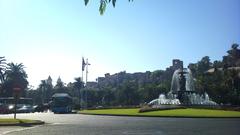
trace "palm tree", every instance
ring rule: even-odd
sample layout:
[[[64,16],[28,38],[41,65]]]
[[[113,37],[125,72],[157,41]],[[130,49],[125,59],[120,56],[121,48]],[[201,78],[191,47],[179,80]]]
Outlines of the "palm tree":
[[[0,82],[3,83],[4,81],[4,71],[6,67],[6,62],[4,61],[6,61],[5,57],[0,57]]]
[[[41,85],[40,83],[39,88],[41,93],[42,105],[44,103],[46,96],[46,89],[47,85],[46,87],[47,83],[46,85],[46,80],[41,80]]]
[[[4,86],[5,90],[7,90],[5,94],[8,96],[12,96],[13,92],[13,88],[17,85],[19,87],[23,90],[23,92],[25,92],[24,90],[27,88],[28,83],[27,79],[27,75],[24,69],[24,65],[22,63],[18,64],[10,63],[6,65],[8,66],[5,73],[5,79]]]
[[[100,0],[100,3],[99,10],[100,13],[102,16],[105,11],[107,6],[107,4],[112,3],[113,7],[115,7],[116,3],[117,0]],[[89,2],[89,0],[84,0],[86,6]],[[134,0],[128,0],[129,2]]]
[[[57,80],[57,84],[56,82],[55,88],[60,89],[60,90],[63,89],[64,85],[64,82],[61,80],[60,75],[58,79]]]
[[[81,78],[79,77],[78,77],[74,79],[76,81],[72,84],[74,84],[74,89],[75,87],[78,91],[79,103],[81,106],[81,100],[79,99],[83,96],[79,93],[82,93],[80,91],[82,87],[83,89],[83,83]]]

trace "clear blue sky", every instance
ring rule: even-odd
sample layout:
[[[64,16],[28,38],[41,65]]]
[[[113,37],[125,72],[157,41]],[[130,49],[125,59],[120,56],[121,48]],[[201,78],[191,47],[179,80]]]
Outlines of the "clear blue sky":
[[[129,3],[128,0],[118,0],[115,9],[109,4],[104,15],[100,16],[98,10],[99,0],[91,0],[87,7],[84,6],[84,0],[0,0],[0,56],[5,56],[8,62],[23,63],[28,74],[30,84],[36,86],[50,74],[55,82],[59,75],[65,83],[72,81],[74,77],[81,76],[81,60],[82,56],[89,59],[91,65],[89,68],[89,80],[95,80],[98,76],[102,76],[108,72],[112,74],[126,70],[126,72],[139,72],[152,71],[165,68],[171,65],[172,59],[177,58],[183,60],[186,66],[191,62],[196,62],[204,56],[210,56],[211,60],[221,60],[223,55],[226,55],[226,51],[230,48],[232,43],[240,43],[240,0],[138,0]]]

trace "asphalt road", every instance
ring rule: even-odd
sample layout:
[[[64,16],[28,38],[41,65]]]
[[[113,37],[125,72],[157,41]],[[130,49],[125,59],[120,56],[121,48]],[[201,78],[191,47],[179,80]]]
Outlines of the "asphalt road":
[[[230,119],[222,118],[224,119],[194,118],[158,118],[136,117],[129,117],[107,116],[95,116],[91,115],[71,114],[64,114],[42,113],[34,113],[30,114],[18,114],[17,118],[36,119],[43,120],[48,123],[42,126],[30,127],[0,127],[0,133],[4,134],[13,135],[72,135],[240,135],[240,119]],[[12,115],[0,115],[1,118],[8,117],[12,117]]]

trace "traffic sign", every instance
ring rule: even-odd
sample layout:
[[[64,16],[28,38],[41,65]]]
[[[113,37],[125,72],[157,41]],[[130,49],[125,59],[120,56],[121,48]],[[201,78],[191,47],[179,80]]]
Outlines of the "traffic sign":
[[[13,87],[13,92],[16,93],[20,93],[22,89],[20,85],[19,84],[15,84]]]

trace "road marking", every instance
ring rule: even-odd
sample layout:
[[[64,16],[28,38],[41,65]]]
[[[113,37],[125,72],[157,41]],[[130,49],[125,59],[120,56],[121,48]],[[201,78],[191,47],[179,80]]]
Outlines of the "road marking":
[[[37,125],[39,126],[35,126],[26,128],[17,129],[8,131],[6,131],[1,134],[0,135],[4,135],[15,132],[20,132],[21,131],[28,130],[42,126],[44,125]]]
[[[47,125],[63,125],[67,123],[65,123],[50,123]]]
[[[158,135],[164,135],[163,132],[159,131],[126,131],[122,133],[125,135],[153,135],[151,134]]]

